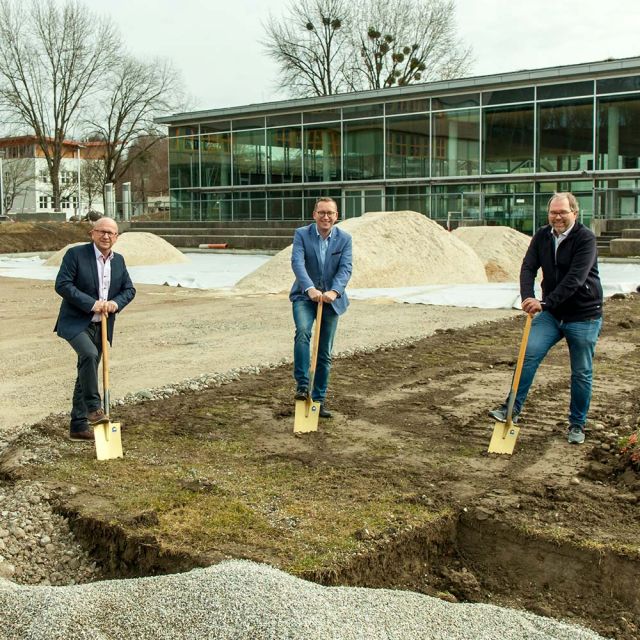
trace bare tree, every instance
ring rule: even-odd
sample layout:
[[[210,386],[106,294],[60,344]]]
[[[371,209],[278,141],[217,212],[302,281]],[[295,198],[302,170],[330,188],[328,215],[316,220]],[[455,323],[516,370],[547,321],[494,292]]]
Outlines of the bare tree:
[[[128,56],[121,56],[105,78],[105,88],[100,101],[102,108],[98,110],[95,116],[86,123],[93,139],[102,140],[107,144],[104,161],[105,182],[117,182],[127,170],[136,155],[128,153],[128,148],[135,143],[138,154],[157,143],[164,128],[154,123],[154,118],[160,114],[175,110],[185,100],[180,77],[168,61],[158,60],[147,62],[140,61]]]
[[[167,161],[168,147],[168,142],[166,137],[155,136],[155,141],[147,140],[143,137],[137,139],[127,150],[127,167],[121,178],[122,182],[130,182],[131,186],[133,202],[137,211],[144,210],[150,197],[161,197],[167,193],[168,177],[168,165]]]
[[[103,159],[93,159],[91,160],[84,160],[81,164],[81,192],[88,209],[92,210],[95,202],[99,200],[103,201],[104,187],[106,181],[105,177],[106,173],[105,162]]]
[[[360,0],[347,4],[347,0],[303,0],[298,4],[290,4],[286,18],[277,19],[272,16],[265,26],[266,34],[265,46],[268,53],[278,64],[281,70],[280,87],[295,96],[329,95],[348,90],[377,89],[396,85],[400,86],[421,81],[459,77],[468,71],[472,61],[471,50],[460,43],[455,30],[455,0]]]
[[[46,159],[50,176],[54,208],[59,211],[61,194],[59,175],[64,139],[75,128],[80,111],[97,90],[111,66],[120,44],[119,36],[110,21],[97,16],[75,0],[66,0],[62,5],[52,0],[0,0],[0,104],[10,118],[20,122],[34,133]]]
[[[277,62],[281,70],[280,86],[294,96],[331,95],[348,89],[347,72],[349,66],[348,41],[344,26],[349,22],[351,14],[351,3],[347,0],[302,0],[298,2],[293,1],[288,7],[288,15],[284,18],[277,18],[271,15],[265,25],[266,39],[263,43],[270,57]]]
[[[470,48],[462,46],[455,32],[455,0],[359,0],[356,6],[355,18],[350,30],[352,48],[358,51],[360,62],[353,67],[353,87],[357,89],[377,89],[396,85],[401,86],[420,81],[437,80],[459,77],[468,71],[472,60]]]
[[[19,158],[15,159],[5,159],[2,164],[3,182],[2,180],[4,203],[5,211],[11,211],[18,196],[24,196],[28,192],[30,184],[34,181],[35,175],[35,163],[33,159],[27,158]]]

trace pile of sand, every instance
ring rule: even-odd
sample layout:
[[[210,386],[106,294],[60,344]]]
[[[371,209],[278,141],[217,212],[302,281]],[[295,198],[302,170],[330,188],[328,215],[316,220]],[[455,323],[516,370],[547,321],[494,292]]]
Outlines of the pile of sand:
[[[530,242],[531,238],[510,227],[498,226],[475,226],[473,227],[460,227],[453,231],[453,235],[471,247],[477,254],[484,264],[487,277],[490,282],[518,282],[521,264]]]
[[[139,232],[132,232],[121,235],[114,247],[114,251],[121,254],[125,259],[127,266],[137,266],[163,264],[175,264],[191,262],[186,256],[162,238],[151,233]],[[45,262],[45,266],[59,266],[66,251],[71,247],[83,243],[77,243],[68,245],[53,255]]]
[[[371,288],[415,286],[433,284],[486,283],[487,279],[482,261],[470,247],[445,230],[442,226],[419,213],[408,211],[394,212],[376,212],[343,221],[339,227],[353,236],[353,275],[349,284],[350,288]],[[243,291],[277,293],[289,290],[294,279],[290,264],[291,246],[279,253],[255,271],[239,281],[237,287]]]

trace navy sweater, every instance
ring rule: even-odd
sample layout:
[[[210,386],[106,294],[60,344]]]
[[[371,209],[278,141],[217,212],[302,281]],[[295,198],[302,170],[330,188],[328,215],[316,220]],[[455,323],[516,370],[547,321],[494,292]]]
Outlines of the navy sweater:
[[[560,244],[556,255],[551,226],[547,225],[538,230],[533,237],[522,264],[520,275],[520,288],[522,300],[534,297],[534,281],[538,270],[542,268],[542,306],[559,320],[568,322],[595,319],[602,315],[603,293],[598,271],[597,258],[597,248],[595,235],[581,223],[576,222],[570,233]]]

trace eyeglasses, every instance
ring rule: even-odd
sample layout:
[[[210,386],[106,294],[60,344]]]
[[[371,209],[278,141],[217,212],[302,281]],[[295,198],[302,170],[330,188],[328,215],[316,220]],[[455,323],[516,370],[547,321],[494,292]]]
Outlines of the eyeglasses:
[[[548,215],[552,217],[555,216],[563,216],[563,217],[574,213],[573,211],[569,210],[560,210],[558,211],[550,211],[549,210]]]
[[[106,236],[111,237],[117,236],[119,234],[116,232],[102,230],[94,229],[91,232]]]
[[[315,212],[318,217],[332,217],[338,215],[337,212],[331,212],[317,211]]]

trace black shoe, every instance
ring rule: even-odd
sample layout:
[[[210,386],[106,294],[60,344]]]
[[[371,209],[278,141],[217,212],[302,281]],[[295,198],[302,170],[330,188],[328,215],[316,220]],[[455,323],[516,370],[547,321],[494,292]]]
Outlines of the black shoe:
[[[309,392],[307,387],[303,386],[298,386],[295,393],[295,400],[307,400],[309,396]]]
[[[333,414],[325,407],[324,403],[321,403],[320,407],[319,416],[320,418],[329,419],[333,417]]]

